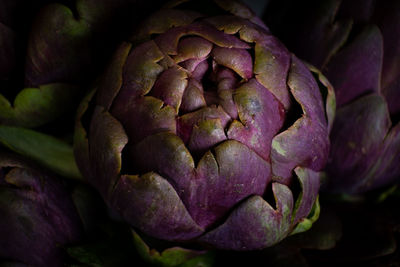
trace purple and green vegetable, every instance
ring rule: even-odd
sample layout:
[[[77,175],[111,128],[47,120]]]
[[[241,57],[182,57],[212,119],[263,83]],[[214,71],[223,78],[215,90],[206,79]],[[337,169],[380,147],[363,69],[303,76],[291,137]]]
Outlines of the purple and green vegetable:
[[[274,266],[334,266],[350,263],[366,266],[395,265],[399,263],[398,234],[399,228],[397,183],[400,177],[400,87],[400,3],[394,0],[267,1],[264,22],[244,4],[233,0],[175,0],[171,1],[107,0],[12,1],[4,0],[0,2],[0,266],[225,266],[229,265]]]
[[[272,31],[300,58],[319,68],[334,86],[337,102],[337,112],[330,138],[332,143],[330,156],[326,169],[328,178],[325,188],[332,192],[358,194],[399,182],[400,174],[400,126],[399,122],[400,110],[400,2],[395,0],[383,1],[334,0],[326,1],[315,1],[311,0],[299,2],[288,0],[286,1],[271,1],[265,16],[267,23]]]
[[[193,242],[216,248],[235,250],[253,250],[272,246],[291,234],[308,229],[313,222],[307,218],[316,203],[320,181],[319,171],[323,170],[328,157],[329,147],[328,134],[334,111],[334,99],[331,86],[321,77],[321,94],[319,84],[308,67],[286,49],[278,39],[271,35],[267,27],[244,5],[231,1],[207,1],[208,11],[199,12],[205,4],[191,1],[169,3],[144,21],[129,41],[122,43],[105,72],[81,106],[78,115],[75,139],[75,152],[78,166],[92,185],[97,188],[109,206],[118,212],[124,220],[145,234],[164,240],[179,242]]]

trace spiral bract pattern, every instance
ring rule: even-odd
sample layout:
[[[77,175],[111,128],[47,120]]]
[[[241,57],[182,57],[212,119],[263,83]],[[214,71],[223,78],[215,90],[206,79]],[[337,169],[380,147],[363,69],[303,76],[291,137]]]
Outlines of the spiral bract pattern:
[[[319,185],[318,171],[325,166],[329,148],[327,111],[317,83],[306,66],[286,49],[251,12],[235,2],[215,1],[226,13],[219,16],[210,16],[174,7],[162,9],[146,20],[131,42],[122,44],[98,86],[95,100],[91,95],[81,106],[80,115],[85,113],[88,106],[93,105],[93,113],[88,128],[78,121],[76,153],[83,171],[100,191],[110,206],[116,209],[126,221],[146,234],[162,239],[174,241],[194,241],[225,249],[243,250],[258,249],[275,244],[286,236],[309,214],[317,196]],[[300,183],[300,194],[291,189]],[[267,202],[268,194],[276,203]]]

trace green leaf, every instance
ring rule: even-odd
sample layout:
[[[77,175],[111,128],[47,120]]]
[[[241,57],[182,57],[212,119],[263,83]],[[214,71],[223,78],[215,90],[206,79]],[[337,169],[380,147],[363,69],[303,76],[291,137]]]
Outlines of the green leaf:
[[[23,128],[0,125],[0,143],[7,147],[13,151],[33,160],[58,174],[69,178],[82,179],[81,175],[76,165],[73,151],[71,146],[51,136],[31,130]]]
[[[19,92],[14,101],[13,105],[3,96],[0,93],[0,121],[5,124],[10,125],[26,127],[36,127],[52,121],[67,111],[72,109],[77,95],[79,93],[77,87],[69,84],[54,83],[40,86],[37,88],[26,88]]]
[[[394,194],[395,194],[398,189],[398,185],[394,185],[381,192],[379,195],[376,201],[379,203],[381,203],[385,201],[386,199]]]
[[[292,235],[304,232],[308,230],[312,227],[313,223],[317,221],[319,217],[320,213],[320,207],[319,200],[319,196],[317,196],[317,198],[310,213],[307,218],[302,219],[296,226],[290,235]]]
[[[80,263],[83,263],[88,266],[95,267],[99,267],[103,266],[103,263],[101,259],[96,254],[84,247],[70,247],[72,248],[67,248],[67,251],[70,257],[74,259],[79,260]]]
[[[150,248],[136,232],[132,230],[134,244],[138,252],[145,261],[154,266],[171,267],[209,267],[213,265],[214,259],[214,253],[210,251],[199,251],[187,249],[179,247],[173,247],[166,249],[160,253],[159,251]]]
[[[286,240],[288,245],[298,248],[307,249],[326,250],[333,249],[341,239],[343,234],[342,220],[334,210],[328,205],[323,208],[319,218],[312,226],[312,228],[308,231],[292,236]]]

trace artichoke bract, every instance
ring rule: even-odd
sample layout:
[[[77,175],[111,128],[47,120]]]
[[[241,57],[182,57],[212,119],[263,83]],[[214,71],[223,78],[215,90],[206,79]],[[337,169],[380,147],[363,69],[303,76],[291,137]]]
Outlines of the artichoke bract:
[[[298,225],[306,220],[315,203],[319,187],[319,172],[324,166],[328,157],[329,143],[328,134],[334,109],[332,90],[325,79],[321,79],[327,100],[323,98],[316,80],[308,68],[276,39],[250,9],[235,1],[176,1],[168,4],[143,22],[130,41],[121,44],[108,68],[93,91],[86,98],[79,109],[75,135],[75,151],[77,163],[85,177],[98,189],[109,206],[119,212],[122,218],[143,233],[163,240],[185,242],[190,241],[221,249],[242,250],[262,249],[278,242],[294,231]]]
[[[395,0],[385,1],[365,1],[351,0],[347,1],[333,0],[323,2],[310,0],[299,3],[291,0],[284,1],[272,1],[266,15],[266,20],[272,31],[277,34],[287,46],[299,56],[322,70],[334,87],[337,99],[337,114],[331,135],[331,152],[326,171],[329,178],[324,188],[330,192],[361,193],[398,182],[400,178],[400,125],[399,121],[400,111],[400,2]]]
[[[61,117],[72,114],[85,94],[85,90],[97,72],[102,69],[119,42],[121,32],[120,28],[129,24],[123,14],[129,10],[142,10],[129,15],[129,22],[133,23],[149,13],[150,6],[145,1],[131,0],[91,0],[61,1],[63,4],[48,0],[29,1],[21,0],[2,0],[0,5],[0,124],[33,128],[39,127],[55,121]],[[154,0],[152,4],[157,4],[159,0]]]
[[[0,67],[0,123],[28,127],[37,127],[49,122],[58,117],[73,106],[73,98],[77,98],[78,90],[66,73],[65,69],[74,68],[69,62],[63,62],[63,56],[69,52],[65,50],[49,52],[49,31],[56,36],[57,49],[62,50],[61,47],[71,47],[73,42],[70,37],[71,33],[66,25],[71,22],[68,13],[69,9],[60,4],[52,6],[44,7],[48,0],[41,0],[32,2],[4,0],[0,4],[0,56],[1,60]],[[58,78],[46,71],[43,66],[48,66],[58,72]],[[64,16],[60,15],[60,7],[64,7]],[[59,68],[61,58],[64,69]],[[75,45],[72,49],[82,47]],[[79,59],[81,64],[85,60]],[[29,74],[35,70],[35,74]],[[50,28],[51,30],[46,32]]]
[[[0,258],[9,261],[13,261],[31,266],[62,266],[67,255],[61,246],[76,242],[83,236],[83,226],[70,194],[60,179],[37,169],[23,160],[9,154],[0,153]]]

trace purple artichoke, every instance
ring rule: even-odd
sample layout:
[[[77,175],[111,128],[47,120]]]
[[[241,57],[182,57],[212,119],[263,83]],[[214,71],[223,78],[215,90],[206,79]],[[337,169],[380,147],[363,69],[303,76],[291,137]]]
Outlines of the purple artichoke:
[[[69,193],[61,180],[32,167],[21,159],[2,153],[0,159],[0,258],[33,266],[62,266],[66,254],[62,246],[79,240],[83,233],[82,223]]]
[[[44,124],[58,117],[73,106],[73,99],[77,97],[78,89],[65,71],[57,68],[59,73],[58,77],[47,72],[43,65],[47,65],[54,69],[59,59],[68,58],[68,51],[65,47],[81,48],[82,44],[74,45],[81,36],[71,32],[71,28],[75,28],[79,32],[83,32],[77,22],[68,15],[68,8],[60,4],[43,8],[47,1],[42,0],[29,3],[25,1],[3,0],[0,4],[0,93],[0,123],[4,124],[31,127],[36,127]],[[47,52],[51,38],[56,39],[57,48],[62,51],[53,50],[51,54]],[[74,69],[76,65],[71,66],[67,61],[64,65],[64,69]],[[64,11],[63,16],[60,15],[60,10]],[[81,64],[85,59],[79,59]],[[48,36],[50,31],[53,37]],[[30,74],[35,71],[35,75]]]
[[[78,112],[75,140],[75,152],[78,164],[85,177],[98,189],[109,206],[119,212],[122,218],[145,234],[164,240],[183,242],[195,242],[222,249],[243,250],[261,249],[275,244],[290,234],[301,230],[316,200],[319,187],[319,171],[323,169],[328,157],[329,145],[328,133],[334,110],[334,98],[330,87],[324,87],[324,99],[315,78],[307,67],[281,44],[253,12],[243,5],[233,1],[217,0],[213,2],[176,1],[167,5],[144,21],[130,41],[122,44],[93,92],[83,102]],[[323,78],[321,84],[328,84]]]
[[[132,0],[90,0],[68,1],[70,5],[55,3],[49,4],[50,0],[27,1],[23,0],[1,0],[0,5],[0,123],[9,125],[33,128],[38,127],[53,121],[68,113],[73,114],[85,92],[86,87],[103,67],[119,42],[121,31],[114,30],[127,25],[125,11],[130,10],[141,9],[141,13],[129,14],[129,21],[134,23],[147,13],[148,8],[144,1]]]
[[[272,1],[266,13],[266,20],[272,31],[280,37],[287,46],[301,58],[311,63],[322,70],[334,87],[337,99],[337,114],[331,135],[332,148],[326,171],[329,177],[325,189],[335,192],[360,193],[397,182],[400,178],[400,126],[399,122],[400,108],[400,2],[396,0],[382,1],[337,0],[323,1],[303,1],[299,2],[288,0],[286,1]]]

